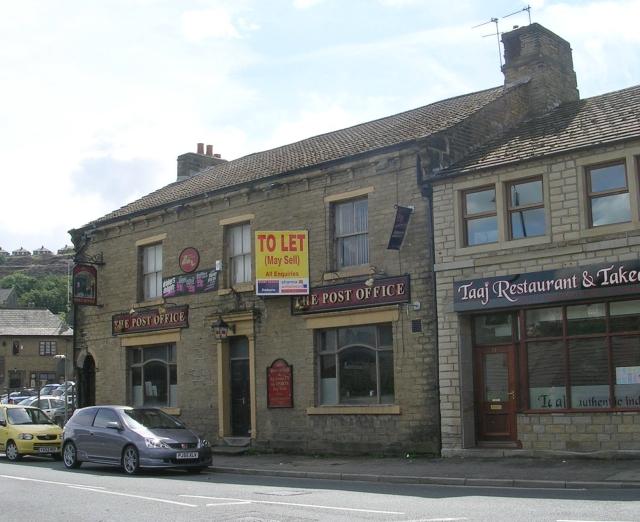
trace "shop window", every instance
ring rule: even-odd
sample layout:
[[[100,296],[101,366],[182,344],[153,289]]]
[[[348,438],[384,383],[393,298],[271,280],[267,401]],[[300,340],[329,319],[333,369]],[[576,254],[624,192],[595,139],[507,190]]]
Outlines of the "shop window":
[[[586,410],[625,409],[640,409],[640,300],[629,300],[536,309],[524,310],[525,331],[524,346],[529,402],[529,408],[538,410],[561,409]]]
[[[493,243],[498,241],[498,229],[496,205],[496,191],[494,186],[490,188],[476,189],[472,191],[467,191],[463,193],[463,214],[465,245],[471,246],[489,243]]]
[[[572,339],[568,341],[571,390],[571,406],[575,409],[601,409],[610,407],[609,396],[609,385],[608,356],[605,338]]]
[[[562,307],[556,307],[554,308],[534,309],[525,311],[526,336],[530,338],[535,337],[555,337],[563,335]]]
[[[228,226],[226,231],[229,273],[229,281],[231,286],[242,283],[251,282],[252,278],[251,259],[251,227],[249,222]]]
[[[615,383],[614,394],[617,408],[640,408],[640,336],[617,336],[612,338],[611,345],[612,343],[613,366],[615,370]]]
[[[392,328],[390,324],[338,328],[316,331],[316,340],[320,378],[320,404],[325,405],[347,404],[351,405],[392,404],[394,400],[394,378]]]
[[[587,186],[589,206],[590,225],[594,227],[631,221],[630,199],[625,164],[622,162],[603,166],[587,168]]]
[[[632,301],[610,302],[610,328],[612,332],[636,331],[640,331],[640,300],[630,300]]]
[[[174,344],[129,348],[127,352],[127,367],[129,378],[129,391],[130,403],[136,407],[144,406],[159,407],[166,406],[177,407],[177,377],[176,348]]]
[[[57,382],[57,376],[55,372],[31,372],[30,377],[30,386],[39,388],[44,385],[49,383],[53,383]]]
[[[481,345],[503,344],[513,342],[513,336],[512,331],[513,329],[514,317],[512,313],[497,313],[487,315],[477,316],[474,321],[474,327],[475,343]]]
[[[57,354],[57,341],[39,341],[39,356],[52,356]]]
[[[564,345],[562,341],[550,341],[546,342],[527,342],[527,359],[529,383],[529,406],[533,409],[562,409],[567,408],[566,399],[566,377],[564,351]]]
[[[541,179],[537,179],[519,182],[515,182],[508,185],[508,208],[511,239],[518,239],[537,236],[544,235],[546,230],[543,191],[543,183]]]
[[[162,243],[141,247],[141,296],[142,300],[148,300],[157,298],[162,296]]]
[[[361,198],[333,204],[334,228],[334,239],[336,258],[336,264],[338,269],[354,266],[365,265],[369,263],[368,230],[368,198]]]

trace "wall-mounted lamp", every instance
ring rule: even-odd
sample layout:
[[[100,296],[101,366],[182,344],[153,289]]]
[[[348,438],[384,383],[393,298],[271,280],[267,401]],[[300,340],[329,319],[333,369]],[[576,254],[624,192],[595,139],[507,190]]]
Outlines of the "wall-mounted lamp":
[[[227,338],[230,332],[235,334],[235,327],[226,323],[220,315],[217,321],[212,324],[212,328],[214,335],[217,340],[223,340]]]

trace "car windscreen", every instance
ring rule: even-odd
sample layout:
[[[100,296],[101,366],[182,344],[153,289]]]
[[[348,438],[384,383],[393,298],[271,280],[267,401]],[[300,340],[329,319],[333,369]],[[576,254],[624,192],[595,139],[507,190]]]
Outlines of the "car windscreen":
[[[10,424],[18,425],[54,424],[45,413],[38,409],[34,408],[11,408],[7,410],[7,417]]]
[[[130,424],[132,428],[144,427],[148,429],[184,429],[184,425],[172,417],[159,410],[155,409],[134,408],[129,410],[123,410],[124,417],[128,424]]]

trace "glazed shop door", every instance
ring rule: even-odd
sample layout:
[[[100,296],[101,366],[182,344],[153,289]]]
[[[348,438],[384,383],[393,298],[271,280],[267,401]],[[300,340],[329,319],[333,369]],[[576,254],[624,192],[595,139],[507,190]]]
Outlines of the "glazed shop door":
[[[475,347],[476,413],[478,436],[479,443],[490,443],[510,445],[515,443],[517,437],[516,428],[516,377],[514,345],[492,347]]]
[[[243,437],[250,437],[251,425],[250,386],[249,355],[249,345],[247,337],[230,337],[230,375],[231,397],[231,424],[232,436]]]

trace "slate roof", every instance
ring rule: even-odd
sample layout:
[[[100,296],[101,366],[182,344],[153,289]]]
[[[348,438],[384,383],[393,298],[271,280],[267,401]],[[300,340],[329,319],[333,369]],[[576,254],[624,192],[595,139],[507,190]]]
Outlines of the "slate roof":
[[[455,175],[543,157],[580,149],[640,138],[640,84],[629,88],[586,99],[564,104],[545,115],[521,124],[468,156],[460,162],[438,173],[434,177]]]
[[[6,288],[0,288],[0,305],[1,305],[7,301],[7,300],[11,295],[14,291],[14,289],[13,288],[9,288],[5,289]]]
[[[0,309],[0,336],[73,336],[73,330],[66,325],[60,318],[47,309],[37,309],[29,308],[27,309]]]
[[[453,126],[504,94],[509,89],[502,86],[436,102],[416,109],[320,135],[269,150],[252,154],[208,168],[192,178],[170,184],[90,223],[95,225],[164,206],[211,192],[272,176],[288,173],[357,155],[378,150],[423,138]]]

